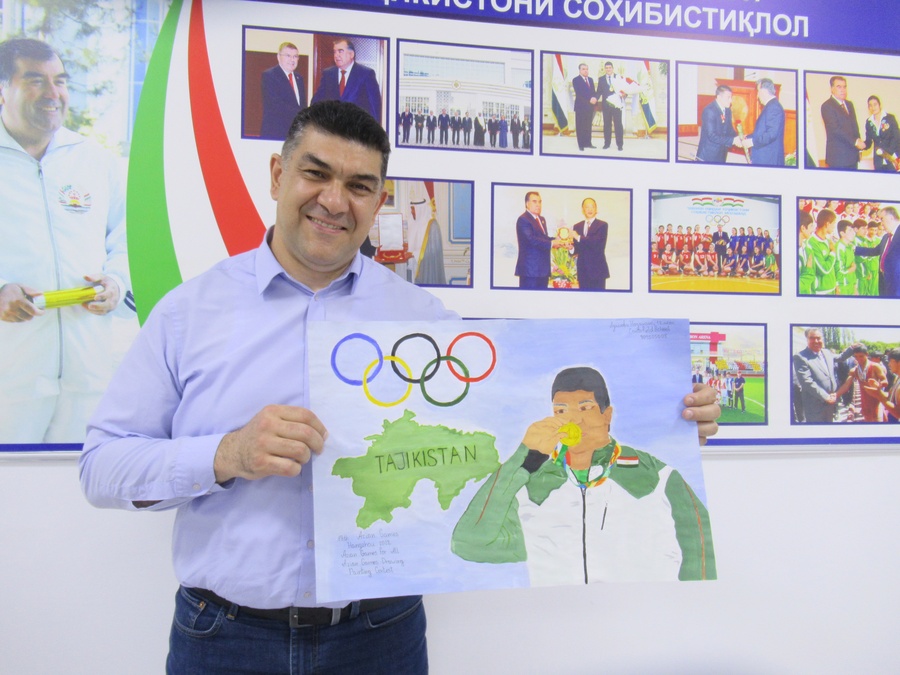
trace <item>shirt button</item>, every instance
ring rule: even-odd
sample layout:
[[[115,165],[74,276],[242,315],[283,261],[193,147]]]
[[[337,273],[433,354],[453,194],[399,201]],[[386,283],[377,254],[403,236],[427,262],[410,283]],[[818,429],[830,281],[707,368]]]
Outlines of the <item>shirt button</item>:
[[[192,488],[194,491],[198,491],[201,489],[201,485],[198,483],[194,483],[192,487]]]
[[[314,548],[314,540],[309,540],[307,543],[307,548],[311,549]]]
[[[311,592],[308,591],[304,593],[304,598],[308,598],[311,597]]]

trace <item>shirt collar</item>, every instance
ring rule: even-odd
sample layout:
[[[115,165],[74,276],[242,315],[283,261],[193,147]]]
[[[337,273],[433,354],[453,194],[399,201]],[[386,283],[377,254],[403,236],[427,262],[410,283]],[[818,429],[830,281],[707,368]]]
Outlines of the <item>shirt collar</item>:
[[[291,277],[275,257],[271,249],[270,244],[274,226],[268,229],[260,246],[257,250],[255,265],[257,284],[257,291],[261,295],[279,278],[283,279],[292,285],[311,295],[315,293],[302,283]],[[348,287],[351,295],[356,287],[356,282],[363,271],[362,255],[357,252],[347,269],[326,287],[317,292],[336,291],[341,288]]]

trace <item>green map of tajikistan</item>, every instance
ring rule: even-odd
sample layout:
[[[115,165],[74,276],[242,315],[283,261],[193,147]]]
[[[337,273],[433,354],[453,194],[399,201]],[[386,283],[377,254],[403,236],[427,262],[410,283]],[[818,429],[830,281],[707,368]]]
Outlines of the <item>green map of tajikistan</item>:
[[[445,511],[469,480],[479,480],[489,475],[499,467],[499,456],[495,446],[495,436],[482,432],[466,433],[443,426],[424,426],[414,421],[415,413],[406,410],[401,418],[393,422],[384,420],[382,433],[366,437],[371,443],[366,454],[360,457],[342,458],[336,461],[332,471],[333,475],[352,479],[353,492],[366,500],[357,516],[356,523],[360,528],[367,528],[380,519],[390,523],[394,508],[405,508],[411,505],[410,497],[416,484],[421,480],[432,480],[437,489],[439,504]]]

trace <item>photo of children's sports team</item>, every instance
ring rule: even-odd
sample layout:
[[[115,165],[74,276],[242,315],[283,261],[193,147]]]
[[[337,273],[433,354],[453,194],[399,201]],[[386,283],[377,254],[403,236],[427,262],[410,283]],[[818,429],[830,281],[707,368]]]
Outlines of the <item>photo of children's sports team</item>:
[[[837,199],[799,198],[798,203],[798,295],[874,297],[896,297],[896,291],[885,279],[882,261],[897,222],[898,205],[884,202]]]
[[[767,424],[767,387],[766,326],[762,324],[701,324],[692,322],[690,335],[692,370],[692,383],[705,383],[717,391],[717,401],[721,408],[720,424]]]
[[[703,193],[651,192],[650,290],[665,292],[776,294],[780,292],[780,198],[772,196]]]

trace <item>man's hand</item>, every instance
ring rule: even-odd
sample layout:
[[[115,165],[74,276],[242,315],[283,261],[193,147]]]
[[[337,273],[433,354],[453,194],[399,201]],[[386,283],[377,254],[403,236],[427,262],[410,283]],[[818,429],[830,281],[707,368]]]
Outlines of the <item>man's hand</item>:
[[[715,435],[719,429],[715,420],[719,418],[721,411],[719,406],[715,403],[716,397],[716,391],[706,384],[694,383],[692,393],[684,397],[685,408],[682,412],[682,417],[687,420],[696,421],[700,444],[705,445],[708,437]]]
[[[118,284],[111,277],[104,275],[85,275],[84,279],[92,285],[102,285],[104,290],[98,293],[93,300],[83,303],[83,307],[95,315],[103,315],[112,311],[118,306],[120,299],[120,293]]]
[[[244,427],[225,435],[219,445],[214,460],[215,481],[220,484],[237,477],[253,480],[268,476],[296,476],[301,472],[302,466],[310,460],[312,453],[321,454],[327,433],[324,426],[314,413],[307,409],[294,406],[278,405],[269,405],[256,414]]]
[[[30,298],[41,293],[36,289],[16,283],[8,283],[0,287],[0,320],[8,322],[24,322],[29,321],[38,316],[42,316],[45,312],[33,304]]]
[[[522,442],[528,449],[538,451],[549,456],[555,448],[564,435],[559,429],[570,420],[566,415],[558,415],[545,418],[534,423],[529,426]]]

